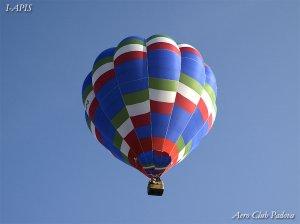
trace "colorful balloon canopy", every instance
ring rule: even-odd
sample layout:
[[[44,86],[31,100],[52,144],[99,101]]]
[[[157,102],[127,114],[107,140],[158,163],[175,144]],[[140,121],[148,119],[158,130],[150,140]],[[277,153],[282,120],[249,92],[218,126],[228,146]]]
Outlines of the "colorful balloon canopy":
[[[217,109],[216,105],[217,87],[215,77],[210,67],[204,63],[203,57],[197,49],[187,44],[178,44],[169,37],[161,35],[154,35],[146,39],[133,36],[124,39],[116,47],[105,50],[95,60],[92,70],[87,76],[83,84],[82,97],[86,112],[85,116],[89,128],[101,144],[106,148],[118,159],[127,164],[136,168],[150,178],[158,177],[180,162],[198,146],[202,139],[210,130],[215,120]]]

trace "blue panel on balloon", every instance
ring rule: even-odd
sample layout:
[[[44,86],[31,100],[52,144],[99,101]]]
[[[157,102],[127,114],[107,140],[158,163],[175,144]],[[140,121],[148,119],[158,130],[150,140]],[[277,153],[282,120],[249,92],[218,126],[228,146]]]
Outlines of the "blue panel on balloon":
[[[216,95],[217,95],[217,89],[216,80],[213,72],[210,67],[206,65],[205,67],[206,79],[206,83],[210,85],[213,89]]]
[[[182,135],[183,138],[186,143],[190,141],[197,133],[198,130],[202,127],[204,123],[202,119],[202,117],[199,110],[197,108],[192,116],[192,117]]]
[[[156,50],[148,52],[148,69],[149,75],[150,77],[161,78],[165,79],[178,80],[180,75],[180,68],[181,62],[180,58],[176,53],[166,50]]]
[[[117,83],[116,83],[115,79],[110,79],[112,80],[107,81],[96,94],[96,98],[100,101],[98,102],[102,102],[103,98],[109,94],[113,89],[117,87]]]
[[[122,161],[124,161],[124,159],[122,155],[121,151],[112,144],[111,140],[107,139],[104,138],[103,141],[103,145],[117,158]]]
[[[138,155],[138,159],[139,163],[143,166],[146,166],[150,164],[151,163],[152,163],[153,156],[153,152],[152,151],[148,151],[146,152],[141,153]]]
[[[203,126],[194,137],[192,140],[192,146],[190,152],[194,150],[200,143],[202,139],[205,135],[208,128],[208,124],[206,121],[205,124]]]
[[[103,110],[107,115],[111,120],[121,109],[125,107],[124,103],[123,102],[121,94],[119,89],[115,89],[102,101],[101,102],[101,106],[103,109]]]
[[[190,76],[195,79],[203,85],[205,82],[205,78],[206,78],[205,74],[205,70],[204,65],[197,62],[188,58],[182,58],[181,71],[182,72]]]
[[[171,162],[171,157],[167,155],[162,155],[156,154],[154,151],[153,155],[154,155],[153,159],[156,167],[164,167],[168,166]]]
[[[168,139],[175,143],[186,127],[191,116],[191,114],[190,114],[180,107],[175,104],[169,126],[167,134],[167,139]]]
[[[142,126],[135,129],[137,134],[140,140],[141,139],[146,138],[151,136],[151,125],[145,125],[147,126]]]
[[[120,88],[123,95],[129,93],[136,92],[138,91],[147,89],[148,91],[148,77],[146,78],[134,81],[120,85]]]
[[[203,64],[203,59],[202,59],[197,55],[191,52],[187,51],[181,51],[181,59],[186,58],[188,58],[197,62]]]
[[[152,132],[152,136],[159,137],[165,137],[166,132],[170,117],[169,115],[164,115],[159,113],[153,112],[152,111],[151,116]]]
[[[127,62],[122,63],[121,65],[115,66],[115,70],[119,84],[126,83],[124,82],[129,82],[134,80],[143,78],[148,77],[147,68],[147,61],[143,59],[134,59],[136,60],[131,60]]]
[[[95,126],[103,135],[112,140],[114,138],[116,131],[114,127],[113,127],[111,123],[106,116],[100,107],[98,107],[95,113],[94,121],[93,122]]]

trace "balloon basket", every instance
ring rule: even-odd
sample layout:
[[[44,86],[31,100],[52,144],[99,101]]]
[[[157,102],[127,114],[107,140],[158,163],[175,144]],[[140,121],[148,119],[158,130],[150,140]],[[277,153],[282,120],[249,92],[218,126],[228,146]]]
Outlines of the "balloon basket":
[[[163,181],[159,178],[153,178],[149,181],[147,189],[148,195],[157,196],[162,196],[164,191],[164,185]]]

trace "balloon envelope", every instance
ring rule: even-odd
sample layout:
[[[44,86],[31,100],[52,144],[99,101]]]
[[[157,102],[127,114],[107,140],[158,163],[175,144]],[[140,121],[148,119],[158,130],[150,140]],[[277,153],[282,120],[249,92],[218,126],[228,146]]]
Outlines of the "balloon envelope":
[[[217,109],[216,105],[217,87],[215,77],[210,67],[204,63],[203,58],[197,49],[187,44],[178,44],[169,37],[161,35],[153,35],[147,39],[136,37],[128,37],[121,41],[116,47],[105,50],[95,60],[92,70],[85,79],[82,90],[82,97],[86,112],[86,120],[89,128],[99,142],[107,148],[116,158],[129,165],[134,167],[149,177],[158,177],[181,161],[193,150],[198,146],[201,140],[210,130],[215,120]]]

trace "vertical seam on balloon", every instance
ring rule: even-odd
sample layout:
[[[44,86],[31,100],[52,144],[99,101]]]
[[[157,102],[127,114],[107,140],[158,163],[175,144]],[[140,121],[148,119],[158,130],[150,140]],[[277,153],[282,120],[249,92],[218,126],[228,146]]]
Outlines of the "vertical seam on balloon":
[[[126,103],[125,102],[120,88],[120,84],[118,78],[118,77],[116,74],[117,87],[119,90],[121,97],[122,101],[129,116],[129,118],[132,124],[132,121],[131,116],[130,116],[128,111],[126,107]],[[134,126],[133,131],[134,131],[136,135],[140,146],[142,151],[144,152],[144,150],[141,143],[136,131],[135,127]],[[115,70],[115,60],[113,56],[113,67],[114,65],[113,69]],[[143,169],[144,170],[145,170],[144,167],[140,164]],[[148,172],[145,171],[146,175],[148,175],[150,175],[146,173]],[[138,160],[138,156],[136,156],[137,161]],[[133,81],[135,81],[134,79]]]
[[[165,133],[165,135],[163,140],[161,152],[163,152],[164,146],[168,132],[170,124],[170,122],[172,118],[173,113],[176,99],[177,95],[178,88],[179,84],[179,81],[177,81],[177,88],[174,103],[173,101],[172,111],[170,117],[168,121],[167,129]],[[162,155],[160,155],[160,163],[162,160]],[[171,158],[171,162],[169,163],[172,163],[172,158]],[[171,154],[170,152],[169,155],[171,157]],[[175,146],[175,145],[173,146],[174,148]],[[163,174],[162,172],[161,176]],[[176,142],[174,143],[176,144]]]
[[[180,68],[179,77],[177,81],[177,86],[175,98],[173,104],[172,110],[169,121],[168,122],[167,130],[166,131],[163,141],[161,152],[163,152],[163,150],[164,146],[168,131],[170,123],[173,113],[176,100],[177,96],[177,94],[179,86],[179,82],[181,71],[181,53],[180,56],[180,66],[179,64]],[[171,162],[169,163],[172,163],[171,153],[169,153],[170,159],[171,157]],[[161,160],[162,156],[163,155],[160,155],[160,162],[162,159]],[[179,48],[177,43],[174,41],[176,44],[178,48]],[[174,148],[176,144],[176,141],[173,147]],[[160,176],[164,173],[163,171]]]
[[[149,99],[150,115],[150,130],[151,128],[150,132],[151,148],[152,159],[152,163],[154,166],[153,170],[154,169],[156,168],[156,164],[154,162],[154,153],[153,146],[152,129],[152,113],[151,108],[150,91],[150,81],[149,72],[148,55],[148,49],[146,41],[147,42],[146,38],[145,40],[144,38],[144,43],[146,47],[146,52],[147,64],[147,68],[148,84],[148,89]]]
[[[107,91],[109,92],[105,94],[102,98],[103,101],[110,93],[114,91],[115,88],[116,90],[117,86],[116,86],[114,87],[109,91]],[[94,85],[93,84],[93,86],[94,86]]]

